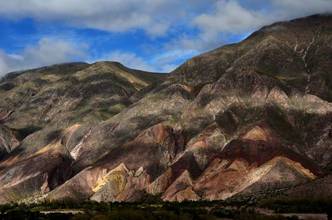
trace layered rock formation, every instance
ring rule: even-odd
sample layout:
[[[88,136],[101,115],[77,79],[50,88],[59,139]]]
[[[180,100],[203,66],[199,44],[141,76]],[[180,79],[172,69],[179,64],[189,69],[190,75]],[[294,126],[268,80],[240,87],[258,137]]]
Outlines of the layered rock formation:
[[[117,63],[107,62],[92,64],[74,63],[9,74],[0,83],[1,109],[5,112],[15,111],[0,123],[0,145],[3,157],[0,163],[0,202],[53,200],[140,201],[150,195],[166,201],[207,200],[217,200],[240,196],[257,196],[281,189],[293,196],[308,188],[328,186],[332,164],[332,74],[332,17],[328,15],[318,15],[264,27],[240,43],[225,46],[191,59],[169,74],[155,74],[129,69]]]

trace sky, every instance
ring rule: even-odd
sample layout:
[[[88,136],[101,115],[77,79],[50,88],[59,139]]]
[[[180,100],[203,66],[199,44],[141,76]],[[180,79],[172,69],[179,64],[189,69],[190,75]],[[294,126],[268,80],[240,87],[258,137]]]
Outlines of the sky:
[[[107,60],[120,62],[129,67],[150,71],[169,72],[188,59],[199,54],[229,43],[239,42],[261,27],[277,21],[286,20],[321,13],[332,13],[332,0],[47,0],[0,0],[0,77],[8,72],[67,62],[81,61],[90,63]]]

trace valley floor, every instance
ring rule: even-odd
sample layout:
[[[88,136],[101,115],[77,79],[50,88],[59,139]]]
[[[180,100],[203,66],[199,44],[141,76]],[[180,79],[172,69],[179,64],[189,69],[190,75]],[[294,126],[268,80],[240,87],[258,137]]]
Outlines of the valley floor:
[[[163,203],[158,202],[154,203],[105,203],[87,202],[79,204],[70,202],[34,204],[27,205],[23,204],[11,204],[0,206],[0,219],[13,219],[17,220],[22,219],[28,220],[33,219],[65,219],[88,219],[101,220],[105,219],[134,220],[142,220],[167,219],[171,220],[176,219],[197,220],[257,220],[268,219],[275,220],[294,220],[298,219],[309,220],[326,220],[331,219],[331,207],[332,203],[324,202],[323,205],[318,202],[307,206],[300,202],[296,204],[290,202],[286,203],[275,202],[270,208],[267,202],[263,204],[264,207],[248,206],[240,203],[216,202],[194,202],[172,203]]]

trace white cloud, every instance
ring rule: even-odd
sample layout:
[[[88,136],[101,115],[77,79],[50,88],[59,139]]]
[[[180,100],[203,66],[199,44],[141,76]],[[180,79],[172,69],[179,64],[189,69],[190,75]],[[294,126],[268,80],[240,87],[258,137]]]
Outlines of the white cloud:
[[[9,59],[8,55],[7,55],[2,51],[0,51],[0,77],[7,72],[11,71],[10,70],[10,67],[9,69],[7,62],[8,64],[8,59]]]
[[[268,24],[274,21],[272,17],[270,17],[263,11],[258,11],[246,8],[237,1],[233,0],[223,0],[215,3],[214,11],[201,14],[194,18],[191,24],[201,31],[196,36],[186,35],[181,36],[169,43],[169,46],[174,48],[181,47],[187,50],[195,50],[201,52],[215,48],[223,44],[225,39],[226,39],[231,35],[238,35],[252,31],[265,24]]]
[[[296,17],[307,16],[312,14],[327,13],[331,13],[332,11],[332,1],[330,0],[273,0],[273,4],[276,8],[277,13],[274,14],[279,15],[280,15],[284,18],[288,18],[286,17],[292,18]]]
[[[201,30],[205,35],[215,35],[219,33],[229,33],[236,34],[251,31],[264,25],[270,24],[272,22],[280,21],[285,19],[294,18],[301,16],[306,16],[319,13],[325,13],[332,12],[332,0],[274,0],[268,1],[256,0],[261,3],[262,7],[261,9],[257,8],[251,9],[240,4],[240,1],[236,0],[221,0],[216,3],[214,12],[204,13],[195,18],[193,24]],[[268,3],[272,4],[266,10],[263,6],[269,5]]]
[[[155,56],[150,62],[154,65],[152,66],[158,67],[157,71],[164,72],[169,72],[175,69],[179,64],[179,62],[183,62],[186,59],[188,59],[195,55],[197,55],[197,51],[191,50],[175,49],[173,48],[168,50],[165,48],[166,50],[163,52]]]
[[[237,35],[252,32],[261,27],[270,24],[274,22],[306,16],[319,13],[332,13],[332,0],[273,0],[269,1],[263,0],[257,0],[253,1],[255,7],[250,8],[251,4],[241,5],[246,1],[232,0],[220,0],[216,2],[215,1],[214,10],[205,12],[198,15],[194,18],[191,24],[199,30],[199,32],[196,36],[188,35],[180,36],[169,43],[168,47],[178,48],[180,47],[189,50],[205,51],[221,45],[225,39],[232,35]],[[258,7],[260,4],[261,8]]]
[[[76,44],[72,41],[50,38],[43,38],[35,45],[28,45],[20,54],[9,54],[0,50],[0,77],[9,72],[61,63],[75,61],[89,60],[89,62],[94,62],[103,60],[119,62],[126,66],[131,68],[144,70],[154,72],[169,72],[177,67],[179,59],[188,58],[195,54],[195,51],[167,50],[155,56],[147,57],[142,57],[132,52],[118,50],[102,55],[99,57],[91,59],[87,53],[88,45],[82,44]]]
[[[149,64],[141,57],[140,57],[136,54],[131,52],[119,51],[116,51],[112,52],[103,56],[99,59],[97,60],[106,60],[119,62],[128,67],[138,69],[149,71],[156,71],[156,69]]]
[[[25,48],[20,54],[8,54],[3,51],[0,51],[0,76],[8,72],[13,71],[31,68],[60,63],[72,61],[85,59],[87,46],[83,44],[78,45],[70,41],[66,40],[57,39],[51,38],[43,38],[35,45],[30,45]]]
[[[252,10],[247,9],[243,7],[236,1],[219,1],[216,5],[216,9],[213,13],[209,14],[202,14],[195,18],[194,24],[202,30],[207,35],[214,35],[220,32],[237,33],[242,33],[243,31],[247,31],[258,26],[262,24],[262,21],[266,22],[262,14]]]
[[[201,30],[203,36],[199,37],[203,39],[216,37],[220,32],[239,33],[256,28],[274,21],[317,13],[328,12],[332,12],[332,0],[326,0],[218,0],[135,0],[47,0],[9,0],[7,1],[0,1],[0,16],[14,19],[18,19],[28,17],[44,21],[59,21],[79,27],[87,27],[115,32],[123,32],[132,30],[141,29],[152,35],[163,35],[177,25],[195,26]],[[271,7],[264,7],[267,5]]]
[[[15,19],[25,17],[31,17],[39,20],[48,21],[56,20],[68,23],[76,26],[93,28],[116,32],[120,32],[137,29],[141,29],[152,35],[162,35],[169,29],[171,25],[187,18],[193,11],[201,9],[202,2],[198,0],[188,0],[184,1],[172,0],[83,0],[28,0],[10,0],[10,1],[0,1],[0,15],[6,17]],[[185,10],[189,4],[191,10]],[[208,0],[208,2],[215,0]]]

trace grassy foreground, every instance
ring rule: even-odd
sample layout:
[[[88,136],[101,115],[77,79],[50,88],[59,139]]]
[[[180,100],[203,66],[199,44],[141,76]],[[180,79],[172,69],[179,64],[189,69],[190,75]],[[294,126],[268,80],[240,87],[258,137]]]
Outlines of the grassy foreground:
[[[104,203],[88,202],[78,203],[67,201],[53,203],[31,204],[9,204],[0,206],[0,219],[13,219],[18,220],[22,219],[26,220],[35,219],[64,219],[62,220],[71,219],[75,220],[82,219],[86,219],[101,220],[105,219],[126,220],[152,220],[157,219],[164,220],[213,220],[224,219],[251,220],[270,219],[272,220],[299,219],[295,216],[283,216],[277,213],[324,213],[329,214],[329,220],[331,216],[332,201],[274,201],[270,200],[254,206],[239,202],[194,202],[172,203],[161,202],[131,203]],[[276,213],[272,215],[264,213],[261,210],[275,211]]]

